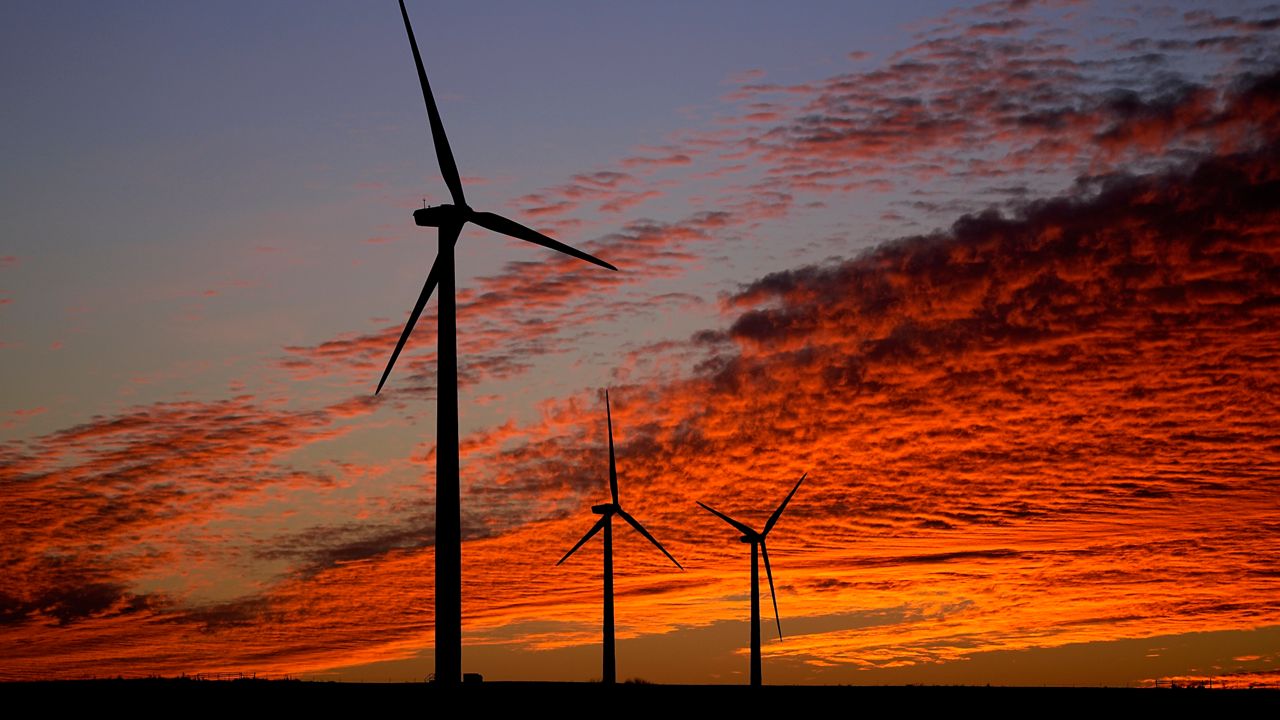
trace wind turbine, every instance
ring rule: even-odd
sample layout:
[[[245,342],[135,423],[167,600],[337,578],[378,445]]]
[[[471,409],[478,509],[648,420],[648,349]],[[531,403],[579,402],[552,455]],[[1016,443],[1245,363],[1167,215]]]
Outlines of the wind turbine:
[[[653,544],[682,571],[682,566],[638,521],[620,506],[609,400],[606,390],[606,406],[609,437],[609,482],[612,502],[593,506],[591,511],[602,516],[595,524],[555,565],[561,565],[592,537],[603,529],[603,586],[604,606],[603,629],[603,660],[602,683],[613,685],[616,681],[615,639],[614,624],[614,600],[611,520],[615,514],[619,516]]]
[[[438,228],[439,251],[428,277],[374,393],[379,393],[435,287],[439,285],[437,372],[436,522],[435,537],[435,676],[438,683],[457,684],[461,677],[461,556],[459,483],[456,321],[454,247],[464,224],[469,222],[501,234],[534,243],[615,271],[615,266],[494,213],[474,211],[467,205],[458,171],[428,81],[404,2],[400,0],[400,9],[422,89],[439,167],[454,203],[417,210],[413,213],[416,225]]]
[[[805,473],[770,517],[763,530],[759,532],[700,501],[698,505],[720,518],[742,533],[741,542],[751,543],[751,637],[750,682],[752,686],[762,685],[758,570],[759,566],[759,556],[763,555],[766,571],[768,577],[778,631],[779,640],[782,636],[773,581],[765,540],[768,534],[776,524],[785,508],[807,475]]]

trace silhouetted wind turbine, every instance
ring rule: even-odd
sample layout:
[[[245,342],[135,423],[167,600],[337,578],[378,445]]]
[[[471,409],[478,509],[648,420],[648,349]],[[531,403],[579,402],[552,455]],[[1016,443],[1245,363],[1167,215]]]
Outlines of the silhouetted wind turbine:
[[[750,682],[752,686],[762,685],[760,632],[758,565],[759,567],[759,555],[763,555],[766,571],[768,577],[778,631],[780,640],[782,636],[773,581],[765,540],[768,534],[773,528],[787,505],[807,475],[806,472],[770,517],[762,532],[757,532],[750,527],[699,501],[698,505],[725,521],[743,534],[740,541],[751,544],[751,635]]]
[[[654,545],[682,571],[682,566],[638,521],[620,506],[609,400],[606,390],[606,406],[609,437],[609,480],[612,503],[592,506],[592,512],[602,516],[584,536],[556,563],[558,567],[595,535],[603,529],[603,585],[604,605],[603,628],[603,659],[602,682],[606,684],[614,684],[616,680],[612,538],[611,522],[613,515],[617,514]]]
[[[496,214],[472,210],[466,203],[459,173],[442,125],[403,0],[399,3],[422,89],[439,167],[454,203],[414,211],[416,225],[438,228],[439,252],[375,392],[379,393],[435,287],[439,285],[437,372],[436,523],[435,552],[435,676],[438,683],[456,684],[461,678],[461,582],[456,323],[454,246],[466,222],[558,251],[614,271],[617,267]]]

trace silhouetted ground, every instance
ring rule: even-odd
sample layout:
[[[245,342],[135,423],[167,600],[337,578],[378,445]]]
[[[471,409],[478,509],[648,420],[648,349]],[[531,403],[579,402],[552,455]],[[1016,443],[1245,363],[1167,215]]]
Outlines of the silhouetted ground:
[[[622,684],[611,688],[589,683],[529,683],[493,682],[465,685],[451,692],[422,683],[341,683],[254,680],[210,681],[149,679],[145,680],[97,680],[0,684],[0,695],[9,701],[20,700],[38,703],[42,713],[77,710],[97,702],[99,707],[138,714],[225,710],[251,712],[272,709],[331,712],[348,707],[361,712],[418,708],[428,716],[434,715],[432,701],[447,696],[466,700],[468,712],[509,711],[541,713],[563,709],[575,714],[586,713],[596,706],[575,703],[611,698],[629,709],[651,708],[686,713],[701,708],[756,710],[765,707],[820,713],[826,708],[859,714],[873,711],[916,712],[933,708],[1001,715],[1077,712],[1102,713],[1125,712],[1216,713],[1265,712],[1264,717],[1280,717],[1280,690],[953,687],[947,686],[869,687],[829,686],[768,686],[754,690],[744,686],[690,686]]]

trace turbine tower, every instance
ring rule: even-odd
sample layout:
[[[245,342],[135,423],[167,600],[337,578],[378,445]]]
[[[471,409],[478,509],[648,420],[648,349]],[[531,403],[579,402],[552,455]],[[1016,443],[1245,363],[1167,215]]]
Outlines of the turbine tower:
[[[742,533],[740,541],[751,545],[751,632],[750,685],[759,687],[762,683],[759,597],[759,556],[763,555],[766,572],[768,578],[778,631],[779,640],[782,636],[775,592],[766,544],[766,537],[773,528],[787,505],[807,475],[805,473],[770,517],[763,530],[759,532],[700,501],[698,505],[720,518]]]
[[[439,285],[437,372],[436,524],[435,548],[435,676],[438,683],[455,684],[461,680],[461,549],[460,528],[456,322],[454,248],[464,224],[469,222],[501,234],[546,247],[615,271],[615,266],[494,213],[474,211],[467,205],[458,171],[427,78],[404,2],[400,0],[400,9],[422,89],[437,160],[454,204],[419,209],[413,213],[416,225],[438,228],[439,253],[374,393],[379,393],[435,287]]]
[[[555,565],[561,565],[592,537],[603,529],[603,588],[604,604],[603,627],[603,659],[602,680],[603,684],[615,684],[616,680],[615,634],[614,625],[614,599],[611,520],[615,514],[619,516],[653,544],[682,571],[682,566],[638,521],[620,507],[609,399],[606,390],[606,405],[609,439],[609,481],[612,502],[593,506],[591,511],[602,516],[595,524]]]

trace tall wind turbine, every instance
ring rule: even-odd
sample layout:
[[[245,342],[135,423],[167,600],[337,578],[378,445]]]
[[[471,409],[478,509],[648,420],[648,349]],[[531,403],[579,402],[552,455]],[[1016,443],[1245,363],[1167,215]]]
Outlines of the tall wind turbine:
[[[438,328],[435,571],[435,676],[438,683],[457,684],[461,676],[461,553],[459,487],[457,368],[454,248],[464,224],[469,222],[501,234],[534,243],[615,271],[615,266],[494,213],[474,211],[467,205],[458,171],[428,81],[404,2],[400,0],[400,9],[417,69],[439,166],[454,203],[417,210],[413,214],[417,226],[438,228],[439,252],[375,392],[379,393],[435,287],[440,286]]]
[[[591,511],[602,516],[584,536],[557,563],[558,567],[595,535],[603,529],[603,586],[604,606],[603,629],[603,659],[602,682],[606,684],[614,684],[616,680],[612,543],[611,518],[616,514],[652,543],[679,568],[684,569],[667,550],[632,516],[620,507],[609,399],[606,390],[606,406],[609,436],[609,482],[612,502],[593,506]]]
[[[699,501],[698,505],[720,518],[742,533],[740,541],[751,545],[751,634],[750,685],[755,686],[762,685],[758,570],[759,566],[759,556],[763,555],[767,575],[774,607],[779,639],[782,637],[775,592],[766,544],[766,537],[776,524],[785,508],[807,475],[805,473],[770,517],[763,530],[759,532],[719,511]]]

